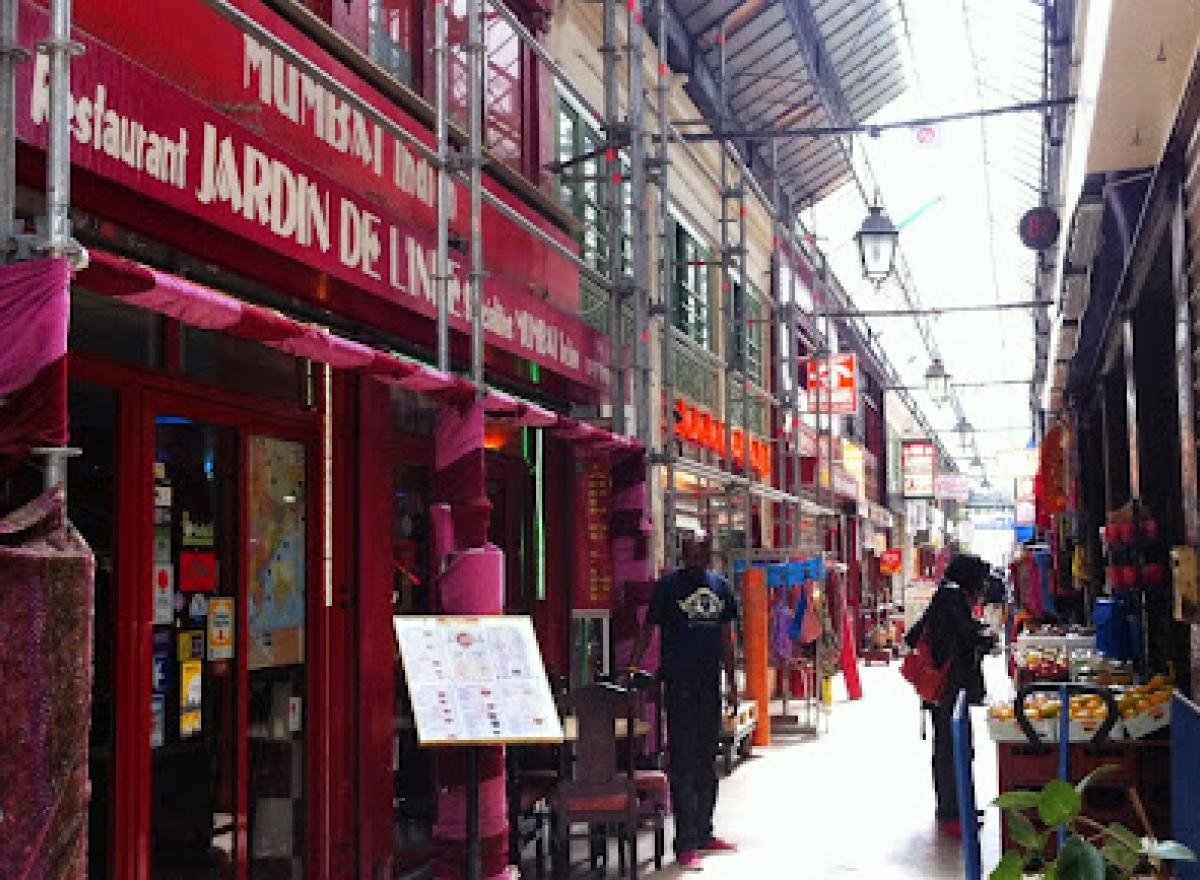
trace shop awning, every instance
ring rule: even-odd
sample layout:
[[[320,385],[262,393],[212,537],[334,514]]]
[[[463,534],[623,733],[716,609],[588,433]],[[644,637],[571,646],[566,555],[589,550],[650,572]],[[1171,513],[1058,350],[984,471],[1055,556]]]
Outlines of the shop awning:
[[[803,513],[820,516],[834,514],[831,510],[804,497],[791,494],[760,482],[748,481],[745,476],[732,473],[713,466],[689,459],[677,458],[674,463],[675,470],[697,478],[713,482],[724,488],[745,490],[747,483],[752,494],[769,501],[787,504],[798,505]]]
[[[204,285],[101,250],[91,250],[89,266],[77,274],[77,282],[93,291],[205,330],[220,331],[257,342],[283,352],[341,369],[358,371],[407,390],[439,398],[461,398],[475,393],[475,386],[465,378],[343,337],[322,326],[295,319],[274,309],[248,303]],[[641,445],[635,440],[565,416],[496,389],[488,389],[484,407],[490,417],[512,419],[517,426],[544,428],[559,438],[584,443],[601,450],[641,450]]]

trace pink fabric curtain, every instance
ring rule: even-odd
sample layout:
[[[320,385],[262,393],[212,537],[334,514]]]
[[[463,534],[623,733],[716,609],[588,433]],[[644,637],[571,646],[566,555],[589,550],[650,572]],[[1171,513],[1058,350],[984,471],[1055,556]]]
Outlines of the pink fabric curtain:
[[[66,382],[65,357],[67,349],[70,267],[66,259],[55,258],[28,261],[0,266],[0,476],[7,474],[36,446],[64,446],[67,441]]]

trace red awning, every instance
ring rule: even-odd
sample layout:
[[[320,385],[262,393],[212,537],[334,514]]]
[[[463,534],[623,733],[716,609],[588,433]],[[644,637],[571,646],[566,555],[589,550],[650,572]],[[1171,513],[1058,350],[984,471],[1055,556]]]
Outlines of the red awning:
[[[91,290],[203,329],[221,331],[258,342],[291,355],[326,364],[338,369],[357,370],[414,392],[442,398],[474,394],[474,386],[464,378],[369,347],[331,332],[328,328],[294,319],[276,310],[251,304],[193,281],[180,278],[141,263],[94,249],[89,266],[78,274],[77,282]],[[636,441],[555,413],[535,404],[490,388],[484,405],[488,415],[513,419],[516,425],[550,429],[558,438],[578,441],[602,449],[642,449]]]

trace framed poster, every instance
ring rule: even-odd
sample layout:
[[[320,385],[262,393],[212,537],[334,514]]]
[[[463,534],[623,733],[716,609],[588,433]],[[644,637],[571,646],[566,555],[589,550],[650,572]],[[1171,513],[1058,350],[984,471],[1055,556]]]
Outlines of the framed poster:
[[[394,626],[416,722],[418,740],[422,746],[485,745],[512,743],[562,743],[563,733],[530,618],[511,616],[465,617],[395,617]]]

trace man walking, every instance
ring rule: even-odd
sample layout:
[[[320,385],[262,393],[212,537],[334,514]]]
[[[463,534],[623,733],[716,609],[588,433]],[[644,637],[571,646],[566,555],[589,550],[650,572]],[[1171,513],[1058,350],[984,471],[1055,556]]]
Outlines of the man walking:
[[[736,847],[713,835],[713,820],[718,784],[715,763],[721,733],[721,669],[724,665],[730,702],[736,707],[738,700],[735,661],[737,609],[735,596],[726,579],[711,570],[711,539],[685,538],[682,548],[683,567],[662,577],[655,587],[644,626],[638,636],[631,659],[633,668],[638,668],[655,625],[661,629],[661,675],[664,683],[669,742],[669,775],[675,826],[674,848],[678,865],[687,871],[702,870],[701,855],[733,851]]]

